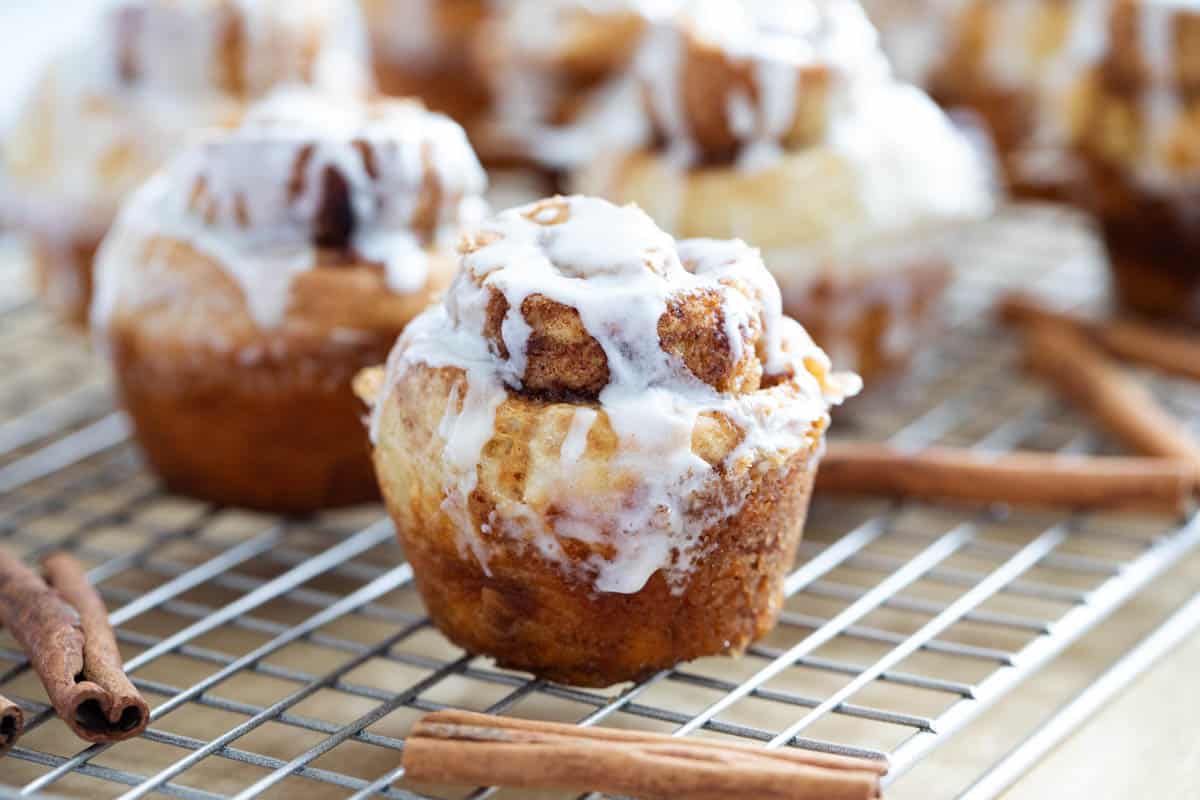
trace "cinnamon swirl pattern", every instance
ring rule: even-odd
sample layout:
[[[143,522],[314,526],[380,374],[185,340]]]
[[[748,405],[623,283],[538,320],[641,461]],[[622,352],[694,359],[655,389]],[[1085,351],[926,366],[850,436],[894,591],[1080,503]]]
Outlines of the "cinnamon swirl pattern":
[[[756,251],[737,241],[674,241],[638,209],[581,197],[556,198],[502,213],[464,241],[461,269],[444,300],[411,323],[392,352],[386,372],[364,373],[358,389],[371,403],[376,473],[434,623],[461,647],[551,679],[586,685],[605,685],[646,675],[689,658],[741,650],[772,627],[781,604],[781,577],[795,555],[831,404],[858,389],[856,377],[832,374],[829,361],[799,325],[781,315],[779,292]]]
[[[276,0],[196,0],[184,3],[161,0],[121,0],[107,5],[94,26],[50,65],[0,149],[0,222],[31,235],[43,297],[63,316],[81,322],[85,319],[92,285],[91,258],[124,198],[166,161],[197,129],[236,125],[248,104],[279,83],[298,83],[349,96],[361,96],[370,86],[365,33],[351,0],[317,0],[303,5]]]
[[[280,91],[256,107],[238,129],[187,150],[131,198],[98,256],[93,325],[111,357],[119,391],[149,462],[174,490],[213,501],[276,511],[300,512],[360,502],[376,496],[366,439],[350,383],[355,372],[382,359],[403,327],[449,282],[459,230],[481,217],[484,174],[459,125],[410,101],[335,101],[304,90]]]
[[[656,28],[637,64],[655,134],[653,147],[607,154],[576,173],[576,188],[624,202],[635,202],[669,230],[680,236],[740,237],[762,248],[767,265],[781,286],[785,310],[802,322],[835,360],[861,372],[868,382],[903,363],[936,318],[932,312],[948,273],[943,247],[948,230],[988,214],[992,201],[989,162],[924,94],[893,79],[874,32],[856,2],[804,2],[783,4],[749,1],[738,4],[694,2]]]

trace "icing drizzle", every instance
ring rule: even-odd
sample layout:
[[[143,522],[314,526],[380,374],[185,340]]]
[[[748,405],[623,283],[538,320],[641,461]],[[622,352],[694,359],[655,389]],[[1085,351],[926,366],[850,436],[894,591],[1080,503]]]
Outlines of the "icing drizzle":
[[[715,122],[707,117],[708,92],[726,90],[724,132],[736,142],[740,167],[754,172],[776,162],[797,123],[806,73],[827,72],[832,75],[835,94],[852,85],[883,80],[889,72],[875,33],[857,2],[799,0],[790,3],[750,0],[734,4],[720,0],[689,0],[678,14],[660,22],[639,56],[637,71],[644,85],[653,118],[674,162],[687,167],[701,159],[712,146]],[[704,101],[696,108],[699,95],[689,91],[688,82],[697,79],[692,67],[707,61],[710,77],[714,57],[719,63],[725,86],[706,88]]]
[[[96,321],[103,325],[111,312],[127,255],[120,251],[156,235],[177,238],[212,256],[241,286],[252,318],[262,327],[273,327],[283,320],[294,275],[315,266],[319,249],[352,250],[364,259],[384,265],[389,286],[398,293],[422,290],[428,278],[427,251],[452,247],[462,225],[481,219],[486,178],[460,126],[409,101],[385,101],[369,104],[337,99],[294,88],[280,90],[253,109],[239,129],[185,151],[130,201],[99,258]]]
[[[594,398],[580,398],[559,457],[566,483],[587,452],[587,436],[602,414],[619,441],[606,496],[588,498],[567,490],[556,496],[553,528],[529,504],[483,524],[522,539],[544,556],[567,564],[558,541],[563,538],[611,545],[611,557],[592,556],[584,575],[598,591],[633,593],[660,569],[676,589],[685,585],[703,530],[740,510],[746,495],[724,496],[716,503],[692,502],[722,488],[714,468],[692,450],[692,437],[702,415],[718,414],[739,428],[742,441],[721,465],[729,473],[750,469],[763,458],[781,459],[813,449],[813,429],[823,429],[829,406],[857,389],[856,378],[835,379],[827,375],[828,361],[799,325],[781,316],[779,291],[756,251],[740,242],[675,241],[635,207],[619,207],[597,199],[569,196],[507,211],[489,222],[465,244],[461,271],[445,300],[410,323],[389,359],[388,378],[373,411],[372,435],[377,441],[382,413],[397,382],[416,365],[459,368],[466,376],[464,395],[452,397],[441,426],[447,475],[443,508],[459,529],[461,547],[487,569],[488,547],[467,510],[467,500],[476,487],[481,450],[494,433],[496,411],[511,393],[528,394],[530,324],[520,309],[535,295],[576,310],[585,330],[605,353],[607,381]],[[699,294],[719,297],[720,323],[734,362],[756,358],[772,387],[760,390],[755,379],[720,392],[696,376],[679,356],[666,350],[658,328],[673,301]],[[487,333],[496,294],[508,303],[498,342]],[[635,481],[637,502],[621,501],[617,485]],[[538,505],[528,494],[523,503]]]

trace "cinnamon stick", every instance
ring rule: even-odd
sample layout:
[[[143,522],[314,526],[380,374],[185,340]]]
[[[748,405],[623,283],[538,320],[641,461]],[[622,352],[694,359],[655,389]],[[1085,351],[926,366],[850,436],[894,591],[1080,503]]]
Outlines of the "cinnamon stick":
[[[8,752],[16,743],[22,734],[24,727],[24,716],[21,708],[6,698],[0,695],[0,757]]]
[[[149,723],[149,707],[122,670],[122,662],[104,604],[89,582],[83,569],[75,559],[65,554],[54,555],[42,562],[48,579],[44,580],[13,556],[0,552],[0,623],[7,627],[24,651],[43,684],[55,710],[80,738],[93,743],[111,743],[138,736]]]
[[[1133,450],[1144,455],[1180,460],[1188,464],[1194,485],[1200,485],[1200,447],[1185,427],[1160,405],[1149,391],[1108,360],[1078,332],[1060,325],[1037,324],[1030,327],[1026,339],[1028,366]]]
[[[455,711],[443,711],[427,715],[417,723],[405,745],[403,762],[408,779],[421,783],[571,791],[593,791],[650,800],[725,800],[732,797],[752,797],[758,800],[869,800],[880,796],[880,777],[888,771],[885,762],[816,753],[793,749],[770,751],[751,746],[627,731],[570,726]]]
[[[1182,377],[1200,380],[1200,336],[1188,336],[1134,320],[1118,319],[1100,322],[1072,314],[1052,310],[1026,294],[1014,293],[1003,297],[999,306],[1000,318],[1019,325],[1048,324],[1064,326],[1086,335],[1117,358],[1147,366]]]
[[[817,490],[837,494],[871,494],[934,501],[959,501],[974,504],[1004,503],[1023,507],[1120,510],[1178,513],[1190,508],[1193,493],[1192,472],[1187,462],[1167,459],[1070,456],[1031,452],[995,455],[951,448],[930,448],[911,454],[877,443],[834,442],[829,445],[818,472]]]

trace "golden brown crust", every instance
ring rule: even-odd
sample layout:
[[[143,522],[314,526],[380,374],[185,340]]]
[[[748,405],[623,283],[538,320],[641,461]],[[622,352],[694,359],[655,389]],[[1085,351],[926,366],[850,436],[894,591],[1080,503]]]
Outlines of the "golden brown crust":
[[[110,335],[111,354],[121,401],[133,421],[139,444],[150,464],[172,491],[221,504],[288,513],[302,513],[372,501],[379,495],[369,460],[369,444],[361,423],[362,408],[348,387],[354,370],[385,358],[392,339],[380,334],[350,348],[319,348],[304,353],[292,348],[282,360],[267,356],[263,362],[248,368],[235,353],[199,352],[192,345],[172,346],[119,326]]]
[[[680,359],[695,377],[722,393],[743,393],[757,391],[761,383],[763,368],[755,349],[761,335],[761,323],[752,330],[743,333],[744,339],[737,345],[729,341],[722,300],[715,291],[701,291],[676,296],[668,303],[667,312],[659,319],[658,332],[662,349]],[[741,359],[734,358],[740,349]]]
[[[529,671],[547,679],[588,686],[602,686],[643,677],[683,661],[707,655],[738,653],[772,627],[782,604],[782,580],[800,539],[815,467],[811,450],[720,475],[719,486],[696,498],[697,503],[716,503],[744,488],[749,496],[740,512],[711,526],[702,534],[699,557],[681,592],[673,592],[663,571],[656,572],[641,590],[628,594],[594,591],[587,578],[589,558],[611,556],[611,544],[555,535],[569,564],[548,560],[537,547],[538,530],[505,513],[515,501],[530,504],[550,531],[572,511],[556,505],[545,484],[559,469],[558,455],[579,406],[539,402],[512,395],[498,408],[493,436],[483,449],[467,511],[486,548],[486,571],[464,546],[458,524],[444,511],[443,448],[438,427],[454,397],[461,397],[465,378],[458,369],[417,367],[405,375],[383,411],[374,461],[386,499],[431,618],[452,641],[471,652],[492,655],[504,667]],[[637,483],[611,466],[619,441],[601,411],[589,432],[581,470],[573,479],[574,493],[586,503],[628,492],[627,502],[637,503]],[[720,416],[703,418],[693,437],[693,450],[717,464],[737,445],[739,433]]]
[[[223,269],[206,256],[180,241],[157,239],[146,244],[145,256],[168,268],[157,271],[152,282],[139,273],[138,299],[123,299],[105,329],[120,397],[134,424],[138,440],[151,465],[175,491],[219,503],[282,512],[299,513],[369,501],[379,495],[370,465],[369,444],[361,422],[363,407],[350,390],[353,377],[361,369],[382,362],[406,323],[448,282],[450,258],[434,259],[432,281],[424,292],[400,296],[387,290],[382,270],[343,253],[323,252],[320,266],[295,278],[286,318],[278,329],[265,331],[249,316],[241,290]]]

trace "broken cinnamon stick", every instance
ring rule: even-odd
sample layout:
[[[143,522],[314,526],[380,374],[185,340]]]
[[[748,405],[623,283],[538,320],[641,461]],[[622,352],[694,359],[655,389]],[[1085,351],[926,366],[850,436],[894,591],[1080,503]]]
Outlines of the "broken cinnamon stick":
[[[1145,455],[1185,461],[1189,466],[1194,486],[1200,486],[1200,446],[1181,423],[1162,407],[1148,390],[1108,360],[1078,332],[1060,325],[1037,324],[1030,327],[1026,339],[1028,364],[1033,371],[1094,418],[1111,433],[1136,452]]]
[[[11,555],[0,552],[0,622],[12,632],[41,680],[57,713],[81,739],[95,743],[113,743],[140,735],[149,722],[149,707],[123,671],[122,662],[103,602],[91,585],[77,560],[63,553],[45,559],[46,581]]]
[[[888,769],[884,762],[789,749],[769,751],[758,747],[610,729],[588,728],[444,710],[424,716],[406,741],[403,760],[407,778],[422,783],[570,791],[593,791],[648,800],[726,800],[732,797],[752,797],[758,800],[869,800],[880,796],[880,778]]]
[[[1188,462],[1167,459],[1070,456],[1033,452],[990,454],[951,448],[930,448],[910,454],[878,443],[830,442],[817,475],[817,490],[837,494],[870,494],[930,501],[957,501],[975,504],[1003,503],[1023,507],[1094,509],[1180,513],[1191,507],[1193,490],[1192,472]]]
[[[1173,332],[1148,324],[1131,320],[1121,319],[1099,322],[1073,314],[1052,310],[1027,294],[1013,293],[1002,298],[999,305],[1000,316],[1004,320],[1022,325],[1037,324],[1061,325],[1086,335],[1116,357],[1182,377],[1200,380],[1200,336],[1190,336]]]
[[[22,709],[7,698],[0,696],[0,757],[8,752],[16,743],[22,734],[24,727],[24,717]]]

